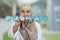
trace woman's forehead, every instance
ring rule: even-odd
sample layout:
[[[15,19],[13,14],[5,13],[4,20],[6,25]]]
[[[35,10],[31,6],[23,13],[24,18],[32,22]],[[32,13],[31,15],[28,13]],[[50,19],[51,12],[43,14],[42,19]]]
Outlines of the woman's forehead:
[[[25,6],[21,7],[22,10],[26,9],[24,10],[29,10],[31,9],[27,6]]]

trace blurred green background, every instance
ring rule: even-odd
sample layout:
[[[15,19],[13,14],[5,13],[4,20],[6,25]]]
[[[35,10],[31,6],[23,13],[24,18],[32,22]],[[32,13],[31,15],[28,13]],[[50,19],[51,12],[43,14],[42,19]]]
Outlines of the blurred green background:
[[[45,40],[60,40],[60,34],[45,34],[43,35]],[[3,40],[15,40],[12,38],[8,37],[8,33],[6,31],[3,36]]]

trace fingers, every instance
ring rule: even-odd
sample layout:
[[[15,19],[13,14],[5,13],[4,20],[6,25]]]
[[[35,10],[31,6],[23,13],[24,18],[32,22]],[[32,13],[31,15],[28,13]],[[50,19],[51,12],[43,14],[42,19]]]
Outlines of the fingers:
[[[19,27],[20,23],[21,22],[16,22],[15,25],[17,27]]]

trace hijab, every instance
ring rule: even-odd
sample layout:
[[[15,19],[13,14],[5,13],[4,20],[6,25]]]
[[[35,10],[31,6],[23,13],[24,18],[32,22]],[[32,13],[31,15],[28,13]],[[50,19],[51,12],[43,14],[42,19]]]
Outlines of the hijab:
[[[37,38],[37,29],[34,23],[32,14],[31,13],[32,19],[32,21],[30,22],[25,22],[27,21],[22,22],[20,26],[22,25],[23,26],[19,28],[21,29],[19,30],[24,39],[25,40],[36,40]],[[31,9],[31,6],[29,4],[26,4],[22,6],[27,6]],[[31,11],[32,11],[33,10],[31,10]]]

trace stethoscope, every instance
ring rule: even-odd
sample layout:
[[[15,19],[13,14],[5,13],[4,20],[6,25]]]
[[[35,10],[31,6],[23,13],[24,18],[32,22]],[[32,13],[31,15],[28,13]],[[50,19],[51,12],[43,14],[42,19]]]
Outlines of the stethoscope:
[[[32,21],[32,17],[28,15],[29,16],[23,17],[19,16],[18,19],[19,22],[21,22],[20,27],[21,31],[22,30],[25,28],[23,26],[25,25],[23,25],[25,21],[27,24],[31,22]]]

